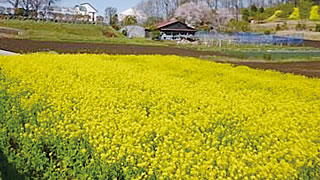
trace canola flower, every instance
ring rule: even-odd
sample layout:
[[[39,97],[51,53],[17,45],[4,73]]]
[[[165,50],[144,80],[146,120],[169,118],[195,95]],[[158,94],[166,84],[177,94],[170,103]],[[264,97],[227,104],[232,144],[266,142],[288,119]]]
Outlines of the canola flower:
[[[315,21],[319,21],[320,20],[319,7],[318,5],[314,5],[316,6],[312,6],[310,13],[310,15],[309,19]]]
[[[173,56],[120,56],[98,55],[58,55],[33,54],[13,57],[0,57],[0,67],[6,76],[18,81],[10,87],[7,92],[13,95],[29,90],[19,100],[23,108],[31,111],[40,102],[44,107],[32,122],[21,124],[23,132],[18,136],[24,141],[30,140],[35,143],[43,136],[59,136],[67,142],[72,139],[85,139],[93,150],[93,156],[107,164],[119,163],[121,171],[126,179],[146,179],[154,177],[161,179],[292,179],[300,177],[320,177],[320,80],[276,72],[255,70],[245,67],[233,67],[229,65]],[[53,167],[57,172],[66,171],[72,166],[64,166],[63,161]],[[85,155],[92,151],[87,148],[80,148],[79,155]],[[49,152],[49,158],[53,159],[57,152]],[[69,159],[70,153],[63,156]]]
[[[299,20],[300,18],[300,13],[299,8],[294,8],[293,12],[291,13],[288,19],[293,20]]]
[[[276,10],[273,15],[266,20],[267,21],[271,22],[274,21],[278,20],[280,16],[283,12],[282,10]]]

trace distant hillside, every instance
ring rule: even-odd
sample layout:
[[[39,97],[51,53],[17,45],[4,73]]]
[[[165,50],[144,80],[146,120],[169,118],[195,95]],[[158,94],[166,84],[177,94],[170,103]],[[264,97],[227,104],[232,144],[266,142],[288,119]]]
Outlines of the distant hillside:
[[[250,8],[242,9],[242,14],[245,20],[249,20],[262,21],[272,16],[277,10],[281,10],[282,12],[279,17],[283,19],[288,19],[291,13],[293,12],[295,5],[294,3],[289,3],[287,4],[281,4],[277,6],[269,7],[268,8],[251,6]],[[299,8],[300,19],[308,19],[310,16],[311,7],[314,5],[314,2],[310,0],[300,0],[298,4],[297,3],[297,8]]]

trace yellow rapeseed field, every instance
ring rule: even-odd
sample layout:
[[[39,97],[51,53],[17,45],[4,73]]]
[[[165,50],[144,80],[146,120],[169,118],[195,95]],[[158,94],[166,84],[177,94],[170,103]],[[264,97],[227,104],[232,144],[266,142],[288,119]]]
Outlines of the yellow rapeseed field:
[[[137,179],[273,179],[320,178],[320,80],[276,72],[255,70],[244,67],[236,67],[196,59],[173,56],[135,56],[30,54],[20,56],[0,57],[0,65],[3,78],[0,83],[6,90],[7,95],[16,99],[25,112],[33,112],[35,107],[39,107],[37,113],[31,114],[32,118],[21,121],[17,126],[19,133],[14,136],[21,145],[36,151],[31,144],[43,141],[42,137],[60,137],[61,141],[55,141],[56,145],[68,146],[71,141],[86,141],[89,146],[82,147],[74,154],[70,152],[38,150],[47,154],[46,158],[55,164],[49,171],[60,173],[67,172],[65,176],[82,179],[78,174],[82,171],[75,168],[78,164],[64,165],[70,158],[76,159],[84,154],[91,153],[84,162],[86,168],[96,160],[101,160],[100,164],[110,165],[117,164],[112,178]],[[87,178],[102,177],[103,172],[88,174]],[[21,158],[25,158],[21,153],[11,148],[10,152]],[[0,120],[3,133],[7,128],[5,122]],[[10,111],[18,114],[18,109]],[[70,169],[77,169],[72,174]],[[11,105],[9,109],[16,109]]]

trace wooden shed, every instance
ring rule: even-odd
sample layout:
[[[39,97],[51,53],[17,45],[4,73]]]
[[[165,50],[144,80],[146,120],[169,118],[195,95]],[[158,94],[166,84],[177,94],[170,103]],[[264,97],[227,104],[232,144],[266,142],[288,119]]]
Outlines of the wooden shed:
[[[174,19],[166,22],[163,22],[157,25],[157,28],[160,32],[160,39],[163,40],[176,40],[189,39],[193,39],[194,36],[197,31],[195,28],[191,27],[184,23],[180,21]]]

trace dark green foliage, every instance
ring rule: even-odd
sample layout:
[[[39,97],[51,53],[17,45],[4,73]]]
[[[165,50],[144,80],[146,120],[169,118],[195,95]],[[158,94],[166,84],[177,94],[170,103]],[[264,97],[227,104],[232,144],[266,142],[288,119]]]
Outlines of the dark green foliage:
[[[288,26],[286,22],[282,23],[284,24],[277,24],[275,31],[276,30],[277,31],[288,30]]]
[[[282,4],[278,6],[276,10],[281,10],[282,12],[279,17],[285,19],[287,19],[293,11],[294,7],[294,4]]]
[[[272,60],[272,56],[273,55],[266,53],[263,55],[263,59],[266,60]]]
[[[267,19],[269,17],[264,13],[258,13],[255,18],[255,20],[259,23],[260,23]]]
[[[160,31],[152,31],[152,39],[159,39],[160,37]]]
[[[296,26],[296,30],[298,31],[302,31],[307,29],[306,23],[305,25],[304,23],[302,24],[299,22]]]
[[[316,179],[320,177],[320,164],[315,164],[315,161],[312,161],[313,167],[309,167],[308,168],[307,163],[300,169],[299,174],[299,178],[297,179]]]
[[[258,10],[258,8],[254,5],[252,5],[250,9],[251,9],[252,12],[257,12]]]
[[[320,32],[320,24],[317,24],[315,30],[316,32]]]
[[[127,30],[125,28],[124,31],[123,29],[121,33],[125,36],[127,36]]]
[[[126,16],[123,21],[122,24],[122,25],[126,26],[131,25],[136,25],[137,24],[137,20],[135,16]]]
[[[271,33],[271,31],[269,30],[265,30],[264,33],[266,35],[270,35]]]
[[[298,5],[300,15],[300,19],[309,19],[310,15],[311,7],[313,6],[313,2],[309,0],[300,0]]]
[[[249,32],[250,30],[250,26],[248,22],[246,21],[241,21],[237,22],[235,19],[231,19],[227,25],[227,30],[225,31],[230,32]]]
[[[264,13],[265,10],[264,7],[260,7],[259,9],[259,13]]]
[[[279,24],[278,23],[275,30],[277,31],[281,31],[282,29],[281,30],[281,25]]]
[[[245,21],[249,21],[250,13],[251,12],[247,9],[243,9],[242,12],[242,20]]]

